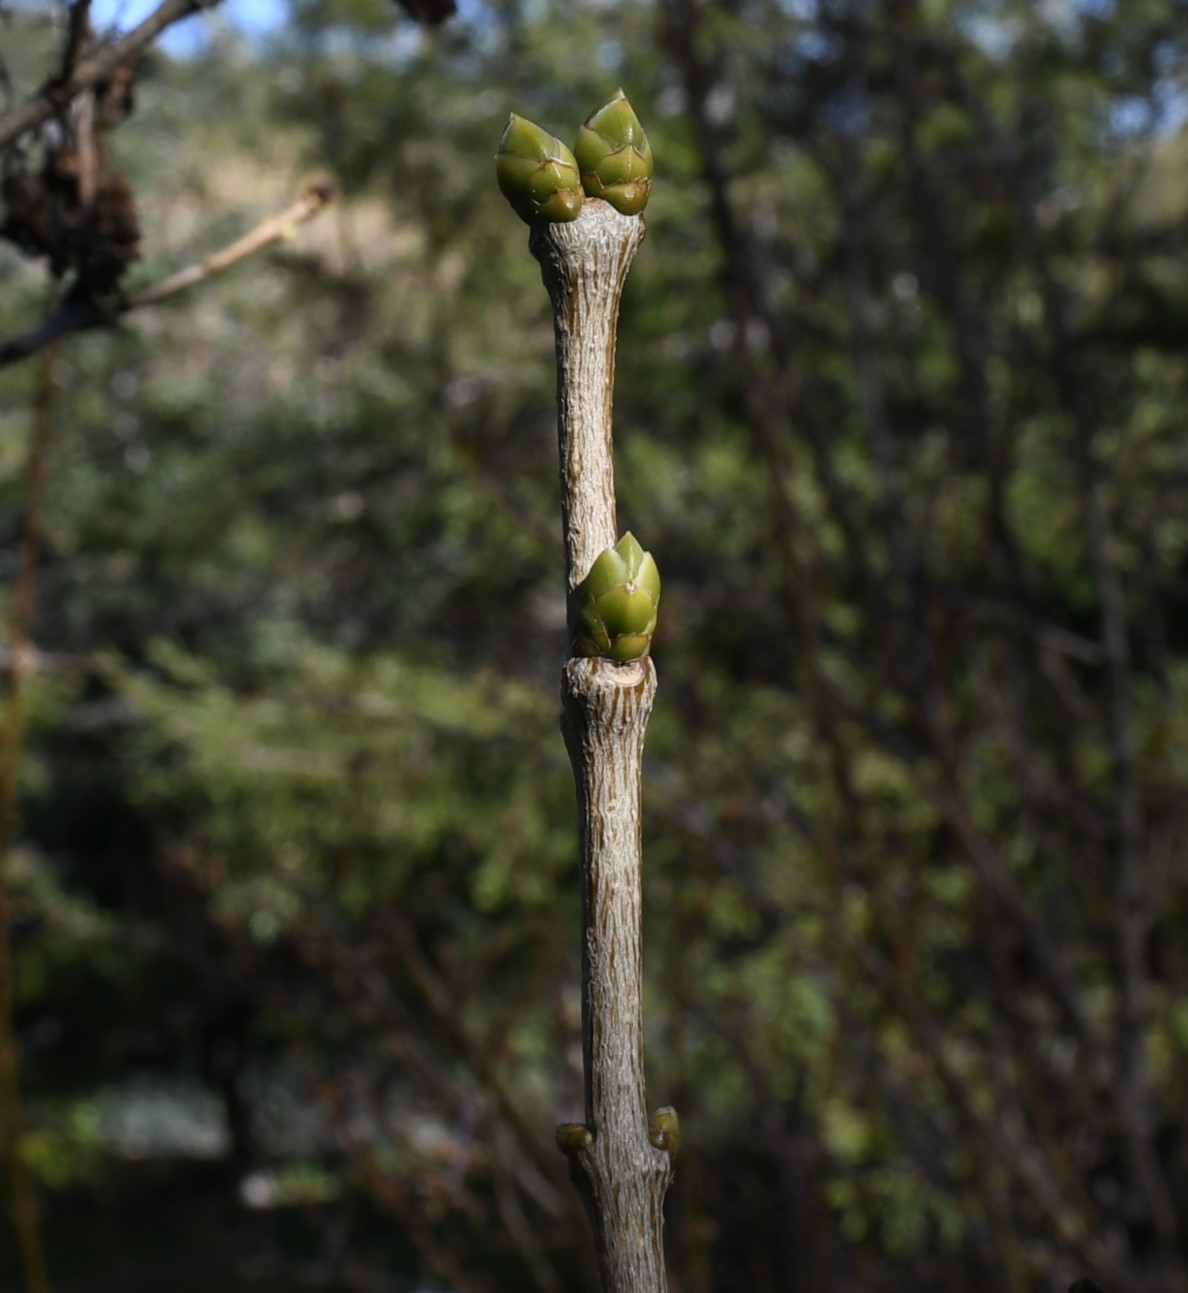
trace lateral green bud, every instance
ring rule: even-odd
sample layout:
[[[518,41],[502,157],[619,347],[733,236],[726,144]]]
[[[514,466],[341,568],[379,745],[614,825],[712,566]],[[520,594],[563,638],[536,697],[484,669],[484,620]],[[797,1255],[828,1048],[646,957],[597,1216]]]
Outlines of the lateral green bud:
[[[649,1139],[655,1147],[665,1150],[674,1158],[678,1152],[680,1144],[680,1123],[676,1110],[671,1106],[664,1106],[655,1110],[649,1123]]]
[[[625,215],[636,215],[643,211],[648,201],[653,170],[653,156],[645,132],[621,88],[614,99],[594,113],[579,130],[574,152],[586,194],[606,201]]]
[[[515,211],[527,222],[565,222],[575,220],[580,212],[584,198],[576,161],[565,144],[528,120],[513,113],[502,135],[495,161],[499,187]]]
[[[568,1122],[559,1125],[556,1130],[555,1137],[559,1149],[568,1155],[589,1148],[593,1142],[593,1135],[584,1123]]]
[[[645,552],[631,533],[627,531],[614,548],[607,548],[597,557],[585,579],[574,591],[576,630],[573,652],[578,656],[600,656],[622,663],[647,656],[656,626],[661,584],[657,566],[650,553]]]

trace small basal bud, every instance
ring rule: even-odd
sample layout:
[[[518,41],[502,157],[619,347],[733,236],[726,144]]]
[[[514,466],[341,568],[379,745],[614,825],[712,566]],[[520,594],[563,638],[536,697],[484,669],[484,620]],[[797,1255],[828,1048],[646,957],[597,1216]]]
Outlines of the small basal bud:
[[[555,1135],[558,1148],[568,1155],[589,1148],[593,1142],[593,1135],[584,1123],[569,1122],[561,1124],[557,1127]]]
[[[497,180],[500,188],[516,212],[527,222],[562,222],[575,220],[580,212],[584,197],[575,158],[564,143],[524,118],[512,114],[501,138],[496,159]]]
[[[665,1150],[674,1158],[677,1154],[680,1144],[680,1123],[676,1110],[671,1106],[664,1106],[655,1110],[649,1123],[649,1139],[655,1147]]]
[[[645,133],[621,88],[615,98],[592,115],[579,130],[574,152],[586,194],[606,201],[625,215],[636,215],[643,211],[648,201],[653,170],[653,156]]]
[[[576,656],[600,656],[622,663],[647,656],[656,626],[660,593],[660,575],[651,554],[645,552],[631,533],[627,531],[614,548],[604,550],[596,559],[585,579],[574,591],[576,633],[573,651]]]

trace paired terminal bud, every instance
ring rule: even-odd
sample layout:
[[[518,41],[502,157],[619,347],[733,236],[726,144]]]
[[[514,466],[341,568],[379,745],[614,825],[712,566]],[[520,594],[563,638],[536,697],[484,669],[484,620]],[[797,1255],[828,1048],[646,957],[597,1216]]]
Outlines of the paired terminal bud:
[[[586,577],[573,592],[576,626],[573,654],[586,657],[597,656],[624,663],[647,656],[656,626],[661,584],[657,566],[650,553],[645,552],[631,533],[627,531],[614,548],[605,549],[596,559]]]
[[[585,196],[603,199],[625,215],[638,215],[647,204],[653,167],[652,153],[645,133],[621,88],[614,99],[594,113],[580,129],[574,153],[560,141],[525,118],[512,114],[502,136],[495,162],[499,187],[515,210],[526,222],[563,222],[577,219]]]
[[[585,192],[589,196],[604,199],[624,215],[635,215],[642,212],[648,201],[653,170],[653,156],[645,133],[621,87],[615,98],[592,115],[579,130],[574,152]]]
[[[497,183],[515,211],[526,221],[566,222],[578,218],[583,200],[583,193],[575,158],[565,144],[528,120],[513,113],[501,138],[496,160]]]

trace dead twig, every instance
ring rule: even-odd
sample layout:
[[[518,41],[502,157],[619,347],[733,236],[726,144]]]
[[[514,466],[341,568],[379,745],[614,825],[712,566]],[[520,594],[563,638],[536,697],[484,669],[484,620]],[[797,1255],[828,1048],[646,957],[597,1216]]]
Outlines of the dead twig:
[[[63,337],[79,332],[114,326],[119,319],[134,310],[164,302],[199,284],[227,271],[244,260],[292,236],[298,227],[315,217],[334,198],[334,187],[328,183],[320,182],[308,187],[300,199],[284,211],[263,221],[254,229],[228,246],[110,306],[89,298],[75,299],[68,295],[45,319],[19,336],[0,341],[0,368],[22,361]]]
[[[119,67],[134,59],[170,26],[198,12],[215,7],[220,0],[165,0],[160,6],[128,34],[75,64],[67,76],[52,80],[20,106],[0,118],[0,149],[6,146],[22,135],[61,113],[76,95],[110,78]]]
[[[326,182],[319,182],[309,186],[300,199],[284,211],[263,221],[250,232],[223,249],[135,294],[129,299],[123,312],[162,302],[230,269],[245,259],[293,236],[300,226],[316,216],[334,198],[334,187]]]

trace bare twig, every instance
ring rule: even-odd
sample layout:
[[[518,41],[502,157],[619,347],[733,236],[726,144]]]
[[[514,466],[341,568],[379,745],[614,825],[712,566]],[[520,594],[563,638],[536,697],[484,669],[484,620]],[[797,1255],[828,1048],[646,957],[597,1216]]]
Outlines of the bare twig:
[[[79,332],[113,325],[117,316],[91,300],[76,301],[66,300],[30,330],[14,338],[0,339],[0,368],[6,367],[32,356],[61,338]]]
[[[93,220],[95,199],[100,162],[95,131],[95,95],[88,89],[80,98],[75,125],[75,132],[78,160],[78,192],[79,204],[89,218]]]
[[[128,301],[124,312],[162,302],[230,269],[245,259],[293,236],[298,227],[315,217],[334,197],[334,187],[326,182],[319,182],[309,186],[300,199],[284,211],[263,221],[247,234],[221,250],[182,270],[134,294]]]
[[[42,651],[27,642],[23,645],[10,644],[0,645],[0,674],[20,674],[25,677],[40,673],[95,674],[101,672],[102,666],[98,661],[88,656]]]
[[[569,593],[583,580],[598,555],[617,541],[612,442],[613,386],[616,330],[621,290],[646,228],[640,218],[621,216],[612,207],[600,202],[587,206],[578,221],[543,225],[534,231],[530,246],[542,266],[542,275],[553,305],[557,348],[559,445],[567,587]]]
[[[73,75],[85,43],[90,33],[90,0],[73,0],[69,8],[68,30],[63,51],[61,67],[55,84],[66,84]]]
[[[164,302],[196,285],[227,271],[244,260],[292,236],[296,229],[316,216],[334,197],[333,185],[322,182],[310,186],[298,201],[281,213],[266,219],[253,230],[227,247],[109,307],[90,299],[66,299],[42,321],[24,334],[0,342],[0,368],[22,361],[60,338],[79,332],[113,326],[119,318],[134,310]]]
[[[565,664],[562,724],[577,789],[582,875],[582,958],[585,1125],[566,1145],[571,1169],[592,1225],[604,1293],[663,1293],[666,1287],[661,1208],[673,1172],[670,1154],[650,1140],[645,1095],[642,1007],[642,862],[640,846],[642,751],[656,686],[654,665],[647,657],[621,665],[602,658],[573,658]],[[558,371],[558,419],[567,587],[571,594],[601,552],[617,539],[612,449],[612,410],[615,340],[620,296],[627,272],[645,231],[641,218],[623,216],[601,201],[591,200],[574,222],[537,226],[530,241],[553,305]]]
[[[65,79],[55,79],[17,108],[0,118],[0,149],[27,132],[62,112],[76,95],[110,77],[118,67],[136,57],[170,26],[202,10],[215,7],[220,0],[165,0],[159,7],[127,35],[77,63]]]
[[[427,1223],[415,1193],[406,1182],[395,1177],[381,1162],[371,1139],[361,1131],[358,1118],[353,1116],[352,1103],[343,1080],[326,1080],[318,1083],[319,1101],[329,1117],[341,1145],[361,1173],[372,1195],[379,1204],[393,1215],[414,1243],[435,1277],[445,1285],[465,1293],[489,1293],[490,1285],[486,1277],[467,1268],[449,1242],[444,1241],[433,1226]]]

